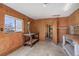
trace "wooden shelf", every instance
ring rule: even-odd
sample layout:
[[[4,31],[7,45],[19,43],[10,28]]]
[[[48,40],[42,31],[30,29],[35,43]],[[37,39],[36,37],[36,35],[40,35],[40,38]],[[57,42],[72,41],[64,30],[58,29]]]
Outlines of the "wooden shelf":
[[[37,33],[32,33],[28,34],[24,34],[25,37],[29,36],[27,37],[29,37],[29,41],[28,39],[24,44],[24,46],[28,45],[32,47],[34,43],[37,43],[35,42],[39,41],[39,34]]]
[[[39,40],[37,39],[33,39],[32,41],[28,41],[24,43],[28,45],[33,44],[37,41]]]

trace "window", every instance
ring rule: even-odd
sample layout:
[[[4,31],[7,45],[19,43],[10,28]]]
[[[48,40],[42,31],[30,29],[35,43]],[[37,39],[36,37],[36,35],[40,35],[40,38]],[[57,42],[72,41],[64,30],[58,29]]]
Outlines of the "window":
[[[14,32],[15,30],[15,22],[14,17],[6,15],[5,16],[5,32]]]
[[[16,18],[12,16],[6,15],[5,16],[5,32],[22,32],[22,28],[23,20],[21,19]]]
[[[20,19],[17,19],[16,22],[16,32],[21,32],[22,30],[22,22],[24,22]]]

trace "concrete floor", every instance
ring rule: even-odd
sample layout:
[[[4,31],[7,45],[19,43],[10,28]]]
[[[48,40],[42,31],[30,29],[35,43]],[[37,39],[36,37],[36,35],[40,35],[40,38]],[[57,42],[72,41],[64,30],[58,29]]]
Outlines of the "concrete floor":
[[[24,46],[20,48],[8,55],[9,56],[67,56],[67,55],[63,48],[61,48],[61,47],[50,42],[40,42],[36,43],[33,47],[25,46]]]

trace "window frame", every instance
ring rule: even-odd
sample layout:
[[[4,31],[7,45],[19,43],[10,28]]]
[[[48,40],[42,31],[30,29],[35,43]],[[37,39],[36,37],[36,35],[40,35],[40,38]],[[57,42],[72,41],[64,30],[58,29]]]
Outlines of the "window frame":
[[[24,24],[23,19],[16,17],[9,15],[5,14],[4,19],[4,32],[7,32],[5,28],[6,24],[5,23],[6,16],[13,17],[14,19],[14,23],[15,27],[14,25],[14,31],[12,32],[24,32],[23,27],[24,29]],[[22,30],[23,31],[16,31],[16,20],[18,20],[18,19],[22,21],[22,28],[21,26]],[[10,30],[10,32],[11,32],[11,31]]]
[[[16,18],[15,16],[15,32],[23,32],[23,20],[19,18]],[[21,20],[22,22],[21,26],[22,25],[21,29],[22,27],[22,31],[16,31],[16,20]]]

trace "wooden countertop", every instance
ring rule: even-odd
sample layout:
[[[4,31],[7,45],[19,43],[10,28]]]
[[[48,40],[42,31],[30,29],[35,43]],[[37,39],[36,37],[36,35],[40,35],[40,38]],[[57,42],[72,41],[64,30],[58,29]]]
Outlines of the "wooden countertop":
[[[25,33],[24,36],[29,36],[39,34],[37,33]]]
[[[27,36],[37,34],[35,33],[25,33],[27,34],[23,34]]]
[[[74,41],[78,44],[79,44],[79,35],[75,35],[67,34],[65,35],[70,39]]]

